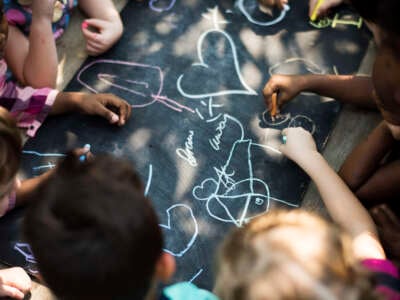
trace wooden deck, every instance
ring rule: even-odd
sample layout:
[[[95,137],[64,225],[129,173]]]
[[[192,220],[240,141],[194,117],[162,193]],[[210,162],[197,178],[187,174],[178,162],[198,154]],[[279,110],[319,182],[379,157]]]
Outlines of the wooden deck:
[[[336,169],[338,169],[346,157],[356,144],[366,136],[379,121],[380,117],[378,113],[364,111],[348,106],[344,106],[336,125],[325,150],[324,155],[331,165]],[[69,27],[65,34],[58,43],[59,61],[59,77],[57,83],[57,87],[62,90],[72,78],[76,71],[86,58],[85,47],[80,29],[81,23],[83,19],[83,15],[78,11],[75,11]],[[303,207],[309,210],[315,211],[326,216],[326,212],[315,187],[312,183],[305,196],[303,203]],[[44,300],[55,299],[51,294],[47,288],[34,282],[31,299],[38,300]],[[375,53],[373,44],[371,43],[367,55],[362,63],[359,74],[370,74],[372,63],[372,59]],[[126,4],[127,0],[114,0],[119,10]]]

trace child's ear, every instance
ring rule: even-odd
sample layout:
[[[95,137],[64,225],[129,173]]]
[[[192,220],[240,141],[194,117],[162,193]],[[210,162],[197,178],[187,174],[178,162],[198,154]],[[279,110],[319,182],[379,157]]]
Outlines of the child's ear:
[[[163,252],[157,262],[156,267],[156,278],[164,283],[167,283],[172,277],[175,272],[176,268],[176,265],[175,258],[171,255],[167,253]]]

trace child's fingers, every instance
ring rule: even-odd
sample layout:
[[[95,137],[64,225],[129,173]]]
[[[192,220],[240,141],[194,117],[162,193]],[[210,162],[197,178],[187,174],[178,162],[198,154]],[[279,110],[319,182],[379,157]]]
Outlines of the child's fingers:
[[[4,284],[1,288],[1,296],[8,297],[16,299],[24,299],[25,295],[23,292],[16,288],[11,286],[5,285]]]
[[[271,82],[268,82],[266,86],[264,87],[263,92],[264,100],[267,107],[270,112],[272,108],[272,97],[275,92],[276,92]]]
[[[130,118],[131,112],[131,105],[130,105],[125,101],[113,95],[109,95],[109,97],[107,100],[107,105],[109,105],[115,107],[119,110],[119,120],[118,125],[122,126],[123,125],[125,124],[126,120]]]
[[[83,24],[86,24],[95,28],[100,32],[105,28],[106,28],[109,22],[100,19],[96,19],[92,18],[94,19],[86,19]]]
[[[86,48],[87,51],[89,55],[94,56],[96,56],[100,54],[101,52],[101,50],[100,52],[96,46],[96,48],[91,45],[92,44],[87,43]]]

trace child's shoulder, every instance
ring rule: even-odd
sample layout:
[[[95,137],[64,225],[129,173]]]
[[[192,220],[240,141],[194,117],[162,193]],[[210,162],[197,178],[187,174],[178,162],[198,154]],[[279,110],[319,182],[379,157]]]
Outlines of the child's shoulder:
[[[206,290],[199,288],[193,284],[188,282],[182,282],[166,287],[162,292],[161,300],[219,300],[216,296],[210,292]]]

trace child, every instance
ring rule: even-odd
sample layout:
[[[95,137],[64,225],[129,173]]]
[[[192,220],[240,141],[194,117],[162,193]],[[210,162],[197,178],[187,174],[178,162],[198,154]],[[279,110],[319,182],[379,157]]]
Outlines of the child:
[[[264,88],[264,95],[267,105],[271,106],[271,97],[274,92],[278,92],[278,103],[282,105],[303,91],[310,91],[350,103],[366,107],[378,108],[384,120],[370,135],[370,136],[351,153],[340,170],[339,174],[365,206],[369,208],[380,203],[388,203],[399,215],[400,211],[397,201],[400,194],[400,186],[397,180],[400,176],[400,161],[388,155],[396,149],[396,144],[400,137],[400,58],[399,54],[400,44],[400,23],[398,18],[391,12],[400,10],[400,2],[396,0],[383,0],[377,1],[351,0],[352,4],[359,12],[372,26],[375,40],[378,46],[372,77],[320,75],[290,76],[273,76]],[[390,253],[394,255],[400,253]]]
[[[144,188],[138,176],[129,162],[109,155],[102,155],[81,163],[75,155],[69,155],[59,165],[50,179],[42,184],[31,197],[32,204],[28,209],[24,222],[25,235],[30,243],[43,279],[58,298],[67,300],[94,299],[160,299],[217,300],[212,294],[187,283],[178,284],[163,290],[161,296],[157,291],[158,282],[168,282],[175,270],[175,261],[171,255],[162,251],[163,240],[157,217],[149,200],[144,195]]]
[[[10,38],[5,53],[5,58],[15,78],[22,84],[38,88],[47,87],[55,87],[57,75],[57,67],[58,61],[55,40],[62,35],[69,22],[72,8],[77,5],[77,0],[8,0],[4,1],[6,17],[10,25]],[[86,40],[86,48],[89,55],[95,56],[105,52],[119,40],[123,31],[123,26],[119,14],[113,4],[112,0],[79,0],[79,7],[90,17],[82,23],[82,32]]]
[[[0,96],[0,105],[8,109],[13,116],[18,120],[18,126],[27,130],[27,135],[32,137],[40,126],[48,114],[58,114],[74,110],[93,115],[99,115],[107,119],[113,124],[124,125],[131,113],[131,106],[125,101],[113,95],[107,94],[89,94],[74,92],[60,92],[46,88],[36,90],[30,87],[21,88],[12,82],[6,82],[6,74],[7,66],[1,55],[6,47],[8,35],[8,24],[3,12],[3,1],[0,0]],[[116,108],[117,114],[110,110],[110,106]],[[36,1],[40,3],[46,1]]]
[[[393,264],[388,261],[378,239],[373,221],[354,195],[318,152],[310,133],[300,128],[291,128],[283,131],[287,141],[281,148],[282,153],[299,165],[315,182],[330,215],[337,225],[329,224],[321,218],[300,210],[271,212],[252,221],[244,227],[236,230],[228,237],[221,248],[215,292],[222,299],[250,300],[273,299],[344,299],[364,300],[373,299],[400,299],[399,273]],[[366,270],[375,273],[378,285],[374,286],[372,280]]]

